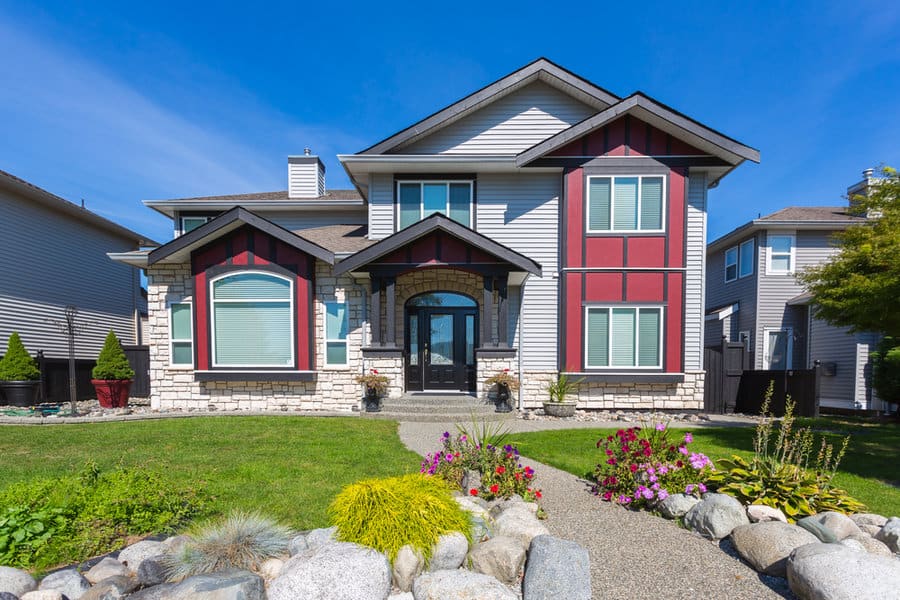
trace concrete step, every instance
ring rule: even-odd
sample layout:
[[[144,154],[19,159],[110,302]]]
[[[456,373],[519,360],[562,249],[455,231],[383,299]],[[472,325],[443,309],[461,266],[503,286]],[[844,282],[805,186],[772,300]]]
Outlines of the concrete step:
[[[416,413],[389,411],[383,410],[376,413],[362,412],[361,417],[370,419],[404,421],[411,422],[424,422],[445,423],[450,424],[454,423],[467,424],[471,423],[473,415],[470,413],[450,413],[446,414],[428,413]],[[507,413],[487,412],[474,415],[478,423],[484,421],[489,422],[504,421],[514,419],[514,413]]]
[[[447,393],[449,394],[407,394],[400,398],[386,399],[382,400],[382,410],[377,413],[362,412],[362,415],[369,418],[424,422],[456,422],[467,423],[475,419],[479,421],[495,421],[510,418],[510,413],[496,413],[494,405],[467,394]]]

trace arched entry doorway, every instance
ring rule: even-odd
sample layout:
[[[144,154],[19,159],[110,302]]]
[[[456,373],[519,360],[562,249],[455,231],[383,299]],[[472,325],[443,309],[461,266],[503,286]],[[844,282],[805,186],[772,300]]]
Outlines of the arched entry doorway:
[[[434,291],[411,297],[405,305],[405,327],[406,387],[408,391],[452,390],[475,391],[476,366],[475,349],[478,344],[478,307],[476,301],[468,296],[453,292]]]

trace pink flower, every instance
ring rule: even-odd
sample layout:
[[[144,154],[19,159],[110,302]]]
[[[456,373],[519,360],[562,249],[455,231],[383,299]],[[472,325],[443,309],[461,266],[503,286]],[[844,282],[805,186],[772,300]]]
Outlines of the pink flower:
[[[688,454],[688,451],[686,447],[682,445],[678,447],[678,450],[681,454],[686,455]]]
[[[607,491],[602,495],[602,499],[606,501],[610,501],[612,497],[612,493],[611,491]]]
[[[693,438],[692,433],[688,432],[686,434],[685,432],[684,440],[685,444],[691,443],[693,442]]]
[[[661,423],[658,423],[656,426],[656,430],[659,431],[664,431],[666,428],[665,424]]]
[[[637,471],[638,469],[638,468],[637,464],[633,463],[629,465],[630,471],[633,473]]]
[[[612,465],[616,465],[617,463],[617,461],[615,457],[610,457],[606,462],[607,464]]]

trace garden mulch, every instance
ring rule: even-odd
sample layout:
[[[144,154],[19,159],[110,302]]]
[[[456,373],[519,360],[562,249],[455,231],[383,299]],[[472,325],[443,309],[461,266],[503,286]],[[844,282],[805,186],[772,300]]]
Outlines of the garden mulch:
[[[678,526],[673,522],[645,512],[632,511],[601,501],[590,492],[589,483],[570,474],[526,458],[522,461],[536,469],[537,483],[543,493],[542,505],[548,514],[546,525],[553,535],[577,542],[589,551],[593,598],[663,598],[667,599],[726,598],[733,600],[769,598],[793,598],[785,580],[760,574],[737,558],[728,541],[712,542]],[[441,433],[448,429],[447,424],[401,422],[399,429],[400,438],[408,448],[422,455],[439,449]],[[512,432],[533,431],[543,428],[564,429],[566,423],[546,421],[511,421],[507,423]],[[594,422],[576,426],[615,427],[620,423],[603,424]],[[726,423],[746,425],[739,418]],[[716,421],[709,425],[722,426],[725,422]]]

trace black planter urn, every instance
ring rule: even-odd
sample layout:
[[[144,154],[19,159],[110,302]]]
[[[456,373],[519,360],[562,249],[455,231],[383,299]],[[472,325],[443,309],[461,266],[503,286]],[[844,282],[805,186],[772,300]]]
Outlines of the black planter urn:
[[[508,385],[504,384],[497,384],[497,391],[495,407],[496,412],[506,413],[512,411],[512,407],[510,400],[511,393]]]
[[[366,412],[380,412],[381,408],[380,399],[377,388],[367,387],[364,399],[365,407]]]
[[[0,382],[0,404],[3,404],[20,407],[28,407],[36,404],[37,393],[40,385],[40,381],[25,380],[23,381],[4,381]]]

